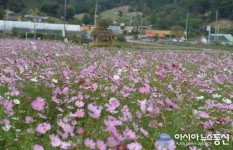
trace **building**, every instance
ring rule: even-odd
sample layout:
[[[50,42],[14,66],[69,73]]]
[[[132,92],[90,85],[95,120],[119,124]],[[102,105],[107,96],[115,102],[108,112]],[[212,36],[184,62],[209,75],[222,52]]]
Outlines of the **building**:
[[[219,42],[224,45],[233,45],[233,36],[230,34],[210,34],[210,42]]]
[[[29,32],[34,33],[35,31],[38,32],[42,33],[55,34],[61,35],[65,32],[64,31],[67,33],[78,33],[80,30],[80,25],[62,24],[56,24],[40,22],[41,23],[37,22],[19,21],[14,21],[0,20],[0,32],[11,33],[12,29],[14,28],[18,30],[18,31],[25,32]]]
[[[118,35],[122,35],[123,34],[123,30],[121,26],[109,26],[109,28],[114,34]]]

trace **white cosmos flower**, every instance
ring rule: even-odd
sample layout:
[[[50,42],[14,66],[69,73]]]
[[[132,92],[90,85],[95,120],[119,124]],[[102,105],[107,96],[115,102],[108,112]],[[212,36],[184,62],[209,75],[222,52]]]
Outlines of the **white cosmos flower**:
[[[124,66],[122,69],[118,69],[117,74],[120,75],[121,75],[121,73],[127,72],[127,70]]]
[[[33,82],[38,82],[37,77],[35,77],[30,80]]]
[[[223,102],[227,104],[231,104],[233,102],[229,99],[223,99]]]
[[[118,75],[114,75],[113,78],[115,80],[119,80],[120,78],[120,76]]]
[[[9,96],[10,93],[8,92],[7,92],[3,95],[6,96],[4,97]]]
[[[109,89],[109,87],[107,85],[105,88],[105,91],[108,91]]]
[[[52,79],[53,84],[54,83],[58,83],[58,80],[56,79]]]
[[[11,127],[11,125],[5,125],[7,126],[2,126],[2,130],[7,131],[9,131]]]
[[[198,74],[197,77],[198,78],[202,78],[206,77],[206,74],[204,73],[200,73],[202,74]]]
[[[55,55],[58,57],[61,55],[57,53]]]
[[[21,132],[21,129],[16,129],[16,132]]]
[[[213,98],[220,98],[222,96],[218,94],[213,94],[213,96],[212,94]]]
[[[15,99],[13,100],[14,104],[20,104],[20,100],[19,99]]]
[[[16,117],[12,117],[13,120],[19,120],[21,118]]]
[[[196,97],[196,99],[200,100],[204,99],[204,96],[200,96]]]

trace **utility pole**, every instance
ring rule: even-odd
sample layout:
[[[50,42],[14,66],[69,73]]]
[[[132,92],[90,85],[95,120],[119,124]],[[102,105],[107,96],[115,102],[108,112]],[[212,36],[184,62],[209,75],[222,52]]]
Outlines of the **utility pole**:
[[[217,41],[217,30],[218,26],[217,28],[218,22],[218,8],[216,11],[216,16],[215,29],[215,41]]]
[[[186,18],[186,25],[185,32],[185,36],[186,42],[188,39],[188,35],[187,37],[188,31],[188,25],[189,13],[187,13]]]
[[[96,28],[97,16],[97,0],[96,0],[95,9],[94,21],[94,25]]]
[[[66,22],[66,0],[65,0],[64,11],[64,34],[63,32],[64,39],[66,36],[66,26],[65,28]]]

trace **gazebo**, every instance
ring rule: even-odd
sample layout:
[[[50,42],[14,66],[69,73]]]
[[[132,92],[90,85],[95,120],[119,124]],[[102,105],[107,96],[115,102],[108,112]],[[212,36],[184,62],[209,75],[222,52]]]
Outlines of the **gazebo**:
[[[99,31],[94,31],[92,35],[94,40],[93,43],[94,41],[94,46],[111,46],[113,43],[115,39],[115,35],[112,31],[106,30],[101,30]]]

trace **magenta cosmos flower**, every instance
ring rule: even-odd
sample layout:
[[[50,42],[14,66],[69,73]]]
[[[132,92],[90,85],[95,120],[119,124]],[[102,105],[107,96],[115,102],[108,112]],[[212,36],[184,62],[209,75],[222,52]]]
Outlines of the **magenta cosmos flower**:
[[[44,110],[45,105],[46,103],[44,99],[39,97],[37,97],[36,100],[34,100],[31,104],[32,108],[35,110],[40,111]]]
[[[37,132],[41,134],[44,134],[51,129],[51,125],[48,123],[42,123],[38,125],[36,129]]]

